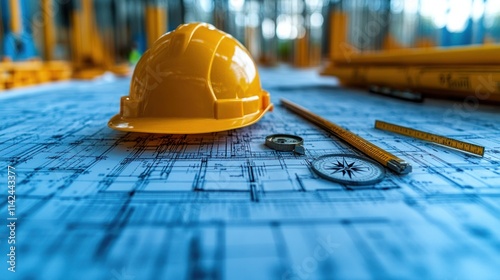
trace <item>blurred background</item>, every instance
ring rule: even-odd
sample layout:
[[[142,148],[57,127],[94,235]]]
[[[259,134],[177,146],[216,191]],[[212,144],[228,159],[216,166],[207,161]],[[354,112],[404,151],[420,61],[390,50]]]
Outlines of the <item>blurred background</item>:
[[[476,44],[494,44],[500,42],[500,0],[230,0],[226,1],[210,0],[0,0],[0,89],[9,88],[69,78],[92,78],[108,71],[121,75],[127,75],[143,53],[161,34],[174,29],[181,23],[200,21],[208,22],[232,35],[245,45],[258,63],[265,66],[273,66],[284,63],[297,67],[316,67],[329,58],[334,38],[340,36],[349,49],[362,52],[389,51],[397,49],[446,47]]]

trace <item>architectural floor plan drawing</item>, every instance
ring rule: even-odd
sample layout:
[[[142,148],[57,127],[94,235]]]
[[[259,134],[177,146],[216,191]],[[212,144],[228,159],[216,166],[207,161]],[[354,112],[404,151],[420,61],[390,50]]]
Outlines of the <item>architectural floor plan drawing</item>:
[[[0,217],[2,221],[0,252],[2,256],[0,279],[109,279],[118,280],[161,279],[284,279],[449,279],[500,279],[500,110],[483,104],[472,108],[463,101],[426,100],[420,104],[379,96],[360,90],[341,88],[332,77],[320,77],[315,70],[295,70],[279,67],[260,71],[263,87],[270,92],[275,108],[255,125],[225,132],[193,135],[163,135],[117,132],[106,127],[108,119],[119,111],[119,98],[128,94],[129,79],[107,77],[89,82],[74,81],[0,94],[0,148],[2,191]],[[357,151],[321,129],[280,106],[279,98],[287,98],[340,125],[409,162],[414,172],[401,176],[387,171],[383,181],[375,185],[347,186],[321,179],[311,170],[310,163],[321,155],[342,153],[360,155]],[[484,146],[486,154],[481,158],[373,128],[376,118]],[[305,155],[274,151],[264,145],[265,136],[278,133],[291,133],[304,138]],[[16,216],[16,273],[9,271],[9,219]],[[15,214],[8,212],[8,166],[15,168]]]

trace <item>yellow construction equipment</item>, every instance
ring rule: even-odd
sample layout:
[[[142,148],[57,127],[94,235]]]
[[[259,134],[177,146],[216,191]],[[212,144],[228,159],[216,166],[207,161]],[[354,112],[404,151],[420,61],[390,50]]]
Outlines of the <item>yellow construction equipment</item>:
[[[114,129],[125,131],[176,134],[190,134],[214,132],[239,128],[255,123],[268,111],[272,110],[269,93],[261,88],[257,67],[245,47],[230,35],[218,30],[214,26],[204,23],[182,24],[175,30],[160,37],[142,57],[136,66],[132,79],[129,96],[121,97],[120,112],[109,121],[108,126]]]

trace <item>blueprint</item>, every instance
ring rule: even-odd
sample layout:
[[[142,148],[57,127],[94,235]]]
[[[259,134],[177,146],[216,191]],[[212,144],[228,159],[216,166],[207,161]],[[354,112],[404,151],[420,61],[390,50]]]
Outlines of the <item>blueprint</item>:
[[[294,279],[500,279],[500,108],[481,104],[472,106],[465,100],[448,101],[427,99],[424,103],[414,103],[380,96],[361,90],[341,88],[332,77],[320,77],[317,70],[300,70],[278,67],[259,69],[263,87],[270,92],[275,109],[252,126],[226,132],[192,135],[161,135],[119,132],[107,128],[107,120],[119,111],[119,98],[128,94],[129,79],[108,76],[92,81],[72,81],[0,93],[0,180],[1,260],[0,279],[104,279],[123,280],[156,279]],[[407,175],[397,175],[388,171],[384,180],[376,185],[348,186],[321,179],[311,171],[310,163],[317,157],[332,153],[360,154],[355,149],[279,105],[279,98],[291,100],[359,135],[410,163],[414,171]],[[486,154],[481,158],[373,128],[376,118],[484,146]],[[305,155],[274,151],[264,146],[265,136],[278,133],[291,133],[304,138]],[[9,271],[9,223],[7,178],[9,165],[15,169],[15,238],[15,272]]]

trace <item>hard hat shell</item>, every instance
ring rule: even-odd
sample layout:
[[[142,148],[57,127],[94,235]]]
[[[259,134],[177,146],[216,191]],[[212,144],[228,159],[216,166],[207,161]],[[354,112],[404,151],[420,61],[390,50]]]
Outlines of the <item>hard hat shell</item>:
[[[132,78],[129,96],[121,97],[120,113],[111,118],[108,124],[111,128],[124,131],[175,134],[190,134],[223,131],[243,127],[257,122],[265,113],[273,108],[269,93],[261,88],[257,67],[245,47],[230,35],[218,30],[210,24],[202,23],[182,24],[174,30],[161,36],[141,58],[136,66]]]

